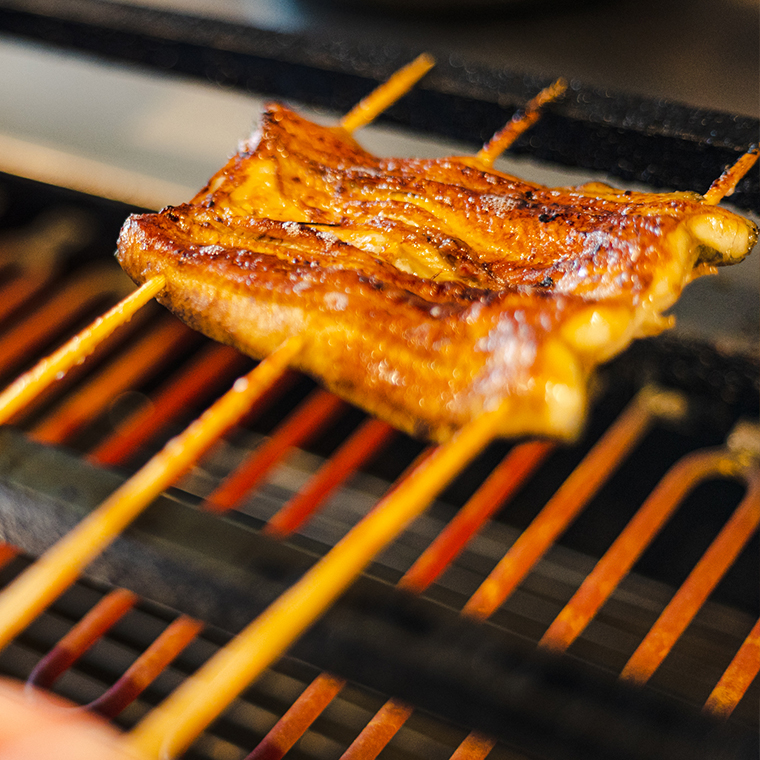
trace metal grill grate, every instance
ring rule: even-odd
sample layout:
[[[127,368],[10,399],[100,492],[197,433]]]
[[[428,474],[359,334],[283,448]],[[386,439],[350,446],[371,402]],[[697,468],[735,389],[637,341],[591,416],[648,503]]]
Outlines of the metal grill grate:
[[[585,438],[574,448],[535,441],[482,445],[488,428],[476,426],[458,455],[448,460],[367,417],[295,374],[285,373],[173,489],[117,538],[77,582],[0,652],[0,669],[37,686],[57,691],[128,728],[162,713],[154,707],[217,655],[220,647],[279,596],[381,503],[413,490],[423,469],[479,452],[430,507],[387,547],[355,585],[196,740],[186,757],[273,760],[282,756],[312,758],[554,758],[743,756],[747,732],[758,732],[758,523],[760,519],[757,360],[666,340],[640,344],[600,372],[594,410]],[[0,522],[6,542],[0,549],[2,581],[9,583],[133,473],[254,363],[231,350],[210,344],[151,305],[104,342],[86,363],[71,370],[0,432]],[[206,76],[242,87],[341,108],[366,92],[367,79],[385,78],[400,51],[335,50],[302,39],[89,0],[73,10],[55,0],[1,10],[7,29],[67,46]],[[8,382],[132,289],[108,256],[127,207],[5,176],[0,194],[9,203],[0,224],[0,381]],[[756,132],[754,121],[707,113],[576,88],[564,107],[547,117],[518,150],[659,185],[703,189]],[[388,118],[450,137],[477,139],[503,120],[503,103],[523,103],[536,84],[505,72],[466,69],[447,63]],[[744,178],[734,198],[747,208],[758,193],[755,175]],[[724,722],[722,733],[699,711]],[[234,678],[214,681],[225,691]]]

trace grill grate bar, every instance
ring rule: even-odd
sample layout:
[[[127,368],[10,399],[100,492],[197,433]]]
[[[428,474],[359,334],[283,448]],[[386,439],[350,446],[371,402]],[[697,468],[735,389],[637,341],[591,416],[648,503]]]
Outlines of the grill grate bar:
[[[285,454],[291,448],[304,444],[347,408],[346,404],[332,394],[317,388],[310,396],[284,423],[279,426],[275,434],[242,463],[206,500],[205,507],[213,512],[222,512],[232,508],[250,491]]]
[[[531,441],[516,446],[493,471],[473,496],[452,519],[424,553],[419,558],[400,582],[403,588],[419,593],[433,583],[489,518],[509,499],[540,465],[553,450],[554,444],[544,441]]]
[[[69,395],[64,403],[58,406],[53,414],[45,418],[30,431],[35,440],[52,444],[64,443],[68,441],[110,405],[117,396],[162,369],[181,348],[191,343],[196,337],[192,332],[174,319],[161,318],[138,338],[134,343],[119,353],[118,357],[75,392]]]
[[[275,514],[269,520],[263,528],[266,533],[275,537],[283,537],[297,530],[327,498],[330,494],[351,476],[356,470],[376,456],[388,445],[394,434],[394,430],[386,423],[370,418],[363,423],[345,442],[303,488],[299,491]]]
[[[246,760],[280,760],[304,735],[315,721],[338,695],[347,683],[342,679],[323,672],[312,681],[246,758]]]
[[[49,283],[53,276],[51,272],[38,277],[17,275],[0,285],[0,321],[5,320],[17,310],[29,304]]]
[[[760,523],[760,472],[756,467],[742,473],[746,479],[748,489],[742,501],[730,519],[702,557],[625,666],[621,676],[638,684],[644,684],[663,660],[752,536]],[[733,463],[720,453],[715,460],[715,471],[725,473]],[[689,483],[694,486],[707,472],[696,475],[689,473]],[[662,511],[661,521],[666,520],[669,510],[657,505]],[[618,556],[615,560],[623,567],[625,562]],[[627,537],[621,535],[618,541],[623,542]]]
[[[41,214],[27,227],[4,236],[0,246],[0,265],[3,283],[0,287],[0,321],[5,320],[17,310],[29,304],[35,296],[43,292],[59,273],[64,256],[73,242],[88,237],[90,225],[87,217],[69,208],[64,211],[60,209]]]
[[[451,756],[451,760],[484,760],[496,746],[496,742],[492,738],[484,736],[476,732],[473,732],[468,735]]]
[[[760,619],[758,619],[750,633],[746,638],[705,704],[705,710],[721,719],[728,719],[745,694],[760,671]]]
[[[20,554],[20,550],[16,547],[8,543],[0,543],[0,570],[4,569]]]
[[[657,403],[651,389],[643,389],[622,414],[605,433],[530,525],[521,535],[467,603],[465,612],[476,617],[486,618],[494,612],[513,591],[562,533],[578,515],[594,494],[613,473],[618,465],[642,438],[659,414],[673,412],[669,405]]]
[[[224,385],[228,385],[250,365],[250,360],[228,347],[217,344],[207,344],[200,349],[185,366],[161,387],[145,406],[128,417],[86,456],[91,462],[103,465],[125,464],[134,456],[139,448],[149,442],[170,424],[187,408],[193,408],[206,401],[208,396]],[[286,385],[284,379],[274,387],[278,389]]]
[[[543,637],[541,644],[561,652],[571,644],[588,624],[688,493],[702,480],[724,473],[728,469],[734,469],[734,463],[724,450],[695,453],[681,460],[666,476],[621,533]]]
[[[88,705],[88,709],[106,718],[114,718],[135,701],[142,693],[179,655],[199,634],[204,624],[187,616],[180,616],[169,625],[137,659],[108,691]]]
[[[408,720],[411,716],[414,708],[395,699],[390,699],[382,706],[343,754],[340,760],[369,760],[376,758]]]
[[[43,657],[27,679],[28,684],[35,687],[49,689],[62,674],[76,663],[86,651],[111,629],[116,623],[134,607],[138,600],[137,596],[131,592],[123,589],[115,589],[104,597]]]

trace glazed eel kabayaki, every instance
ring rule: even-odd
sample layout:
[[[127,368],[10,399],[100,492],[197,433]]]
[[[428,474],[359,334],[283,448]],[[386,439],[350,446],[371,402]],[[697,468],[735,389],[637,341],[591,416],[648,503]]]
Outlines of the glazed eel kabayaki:
[[[381,159],[365,151],[343,129],[318,126],[280,105],[271,105],[263,116],[260,129],[190,203],[128,219],[119,238],[117,258],[138,284],[160,273],[167,279],[159,300],[192,327],[257,358],[270,353],[290,335],[305,338],[294,366],[319,380],[324,386],[405,432],[441,442],[483,411],[502,409],[502,435],[542,434],[571,439],[584,420],[589,372],[638,337],[655,334],[671,323],[663,314],[692,278],[746,257],[758,235],[754,224],[691,193],[652,194],[617,190],[596,182],[575,188],[548,188],[494,171],[476,158]]]

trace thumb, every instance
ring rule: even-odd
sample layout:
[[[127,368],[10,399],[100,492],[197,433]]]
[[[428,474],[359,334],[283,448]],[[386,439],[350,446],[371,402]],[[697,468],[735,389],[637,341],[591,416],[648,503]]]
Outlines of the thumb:
[[[81,710],[72,709],[72,705],[59,698],[25,688],[16,682],[0,679],[0,760],[104,760],[140,760],[124,750],[119,741],[119,733],[103,721]]]

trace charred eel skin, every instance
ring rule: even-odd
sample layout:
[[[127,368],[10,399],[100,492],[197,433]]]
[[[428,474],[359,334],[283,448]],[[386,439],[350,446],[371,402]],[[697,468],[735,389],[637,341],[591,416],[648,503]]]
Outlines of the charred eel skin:
[[[595,366],[623,350],[635,338],[657,334],[671,323],[663,315],[693,278],[746,257],[758,235],[753,223],[692,193],[633,193],[593,182],[576,188],[548,188],[488,169],[475,158],[383,159],[366,152],[343,129],[316,125],[282,106],[272,104],[264,114],[259,130],[189,203],[154,214],[132,216],[123,227],[116,254],[121,265],[138,284],[161,272],[168,284],[158,299],[196,330],[260,359],[294,334],[305,338],[295,365],[335,393],[409,434],[441,442],[483,412],[502,409],[501,436],[545,435],[572,440],[579,433],[586,414],[588,379]]]

